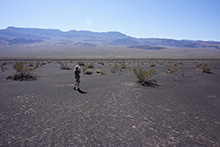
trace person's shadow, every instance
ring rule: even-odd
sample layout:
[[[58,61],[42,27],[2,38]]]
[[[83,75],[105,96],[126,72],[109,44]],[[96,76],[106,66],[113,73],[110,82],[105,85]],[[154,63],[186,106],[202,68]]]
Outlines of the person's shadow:
[[[88,93],[80,89],[78,89],[78,92],[82,94],[86,94]]]

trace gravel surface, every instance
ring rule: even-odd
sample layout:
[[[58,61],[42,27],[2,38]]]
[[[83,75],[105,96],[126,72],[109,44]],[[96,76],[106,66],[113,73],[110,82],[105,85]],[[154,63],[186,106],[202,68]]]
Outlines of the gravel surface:
[[[178,76],[177,81],[174,81],[172,76],[166,73],[165,65],[156,65],[157,72],[153,77],[160,86],[152,87],[144,87],[135,83],[135,76],[132,70],[125,69],[111,73],[111,66],[107,62],[103,65],[95,63],[95,67],[92,71],[99,69],[105,73],[105,75],[100,75],[93,73],[93,75],[81,75],[81,89],[88,94],[83,94],[73,90],[74,77],[73,70],[61,70],[59,64],[52,62],[41,67],[35,70],[35,74],[42,77],[36,81],[18,81],[6,80],[7,75],[11,75],[15,72],[10,64],[6,66],[9,69],[4,72],[0,71],[0,133],[0,145],[5,147],[26,146],[55,146],[59,147],[76,146],[145,146],[153,147],[158,146],[193,146],[195,147],[220,146],[220,81],[220,69],[219,65],[212,69],[212,74],[203,74],[195,72],[196,66],[191,62],[187,62],[182,65],[177,65],[186,67],[185,77]],[[76,63],[69,63],[68,65],[73,68]],[[137,63],[133,63],[127,66],[137,66]],[[148,67],[148,63],[141,66]]]

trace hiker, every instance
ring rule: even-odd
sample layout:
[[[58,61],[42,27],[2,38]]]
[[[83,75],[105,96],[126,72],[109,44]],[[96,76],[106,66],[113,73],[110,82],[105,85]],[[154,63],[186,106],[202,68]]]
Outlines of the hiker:
[[[74,90],[80,90],[79,84],[80,82],[80,77],[81,69],[79,65],[76,65],[74,72],[75,75],[75,79]],[[76,87],[77,85],[77,89]]]

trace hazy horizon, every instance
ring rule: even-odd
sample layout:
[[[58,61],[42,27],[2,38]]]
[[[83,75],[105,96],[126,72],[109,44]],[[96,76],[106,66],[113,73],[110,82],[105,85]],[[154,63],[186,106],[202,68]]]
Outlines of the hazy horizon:
[[[216,0],[211,1],[207,0],[185,0],[177,1],[169,0],[165,1],[161,0],[146,0],[128,1],[122,0],[118,1],[114,0],[110,1],[103,1],[99,0],[89,1],[87,0],[83,1],[67,0],[59,1],[45,0],[33,1],[23,0],[19,1],[13,0],[10,0],[1,2],[0,9],[1,16],[0,19],[1,22],[0,29],[4,29],[11,26],[22,28],[58,29],[65,32],[71,30],[76,30],[78,31],[83,30],[95,32],[107,32],[116,31],[137,38],[164,38],[180,40],[192,40],[215,41],[220,41],[220,17],[217,15],[220,14],[220,8],[219,10],[220,1]]]

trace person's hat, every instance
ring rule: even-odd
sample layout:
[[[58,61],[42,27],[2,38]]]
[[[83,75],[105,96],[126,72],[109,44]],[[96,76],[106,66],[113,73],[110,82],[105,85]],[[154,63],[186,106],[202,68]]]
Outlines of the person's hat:
[[[80,66],[78,65],[76,65],[75,68],[79,68],[80,70]]]

